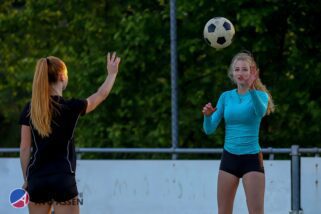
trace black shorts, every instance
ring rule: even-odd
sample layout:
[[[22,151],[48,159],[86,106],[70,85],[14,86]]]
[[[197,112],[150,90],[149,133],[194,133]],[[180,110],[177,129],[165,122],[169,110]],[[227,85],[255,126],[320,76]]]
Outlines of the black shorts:
[[[246,173],[254,171],[264,173],[263,158],[262,152],[255,154],[236,155],[230,153],[224,149],[220,165],[220,170],[222,170],[229,173],[234,175],[239,178],[242,178]]]
[[[77,196],[78,192],[76,184],[75,175],[73,174],[52,174],[54,175],[42,176],[32,176],[28,178],[28,184],[27,191],[30,197],[30,201],[37,203],[42,203],[55,201],[58,202],[62,202],[67,201]]]

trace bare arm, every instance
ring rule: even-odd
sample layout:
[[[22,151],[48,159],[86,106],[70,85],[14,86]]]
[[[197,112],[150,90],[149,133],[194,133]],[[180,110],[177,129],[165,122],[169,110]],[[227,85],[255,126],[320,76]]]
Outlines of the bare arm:
[[[26,175],[27,167],[28,164],[30,159],[31,147],[31,131],[29,126],[23,125],[21,127],[21,134],[20,153],[20,159],[23,177],[25,183],[23,187],[26,188],[27,183],[27,179]]]
[[[109,52],[107,55],[107,68],[108,74],[104,82],[97,91],[97,92],[93,94],[87,98],[87,106],[86,113],[88,113],[92,111],[101,103],[106,99],[110,92],[114,84],[118,71],[118,67],[120,62],[120,58],[116,56],[116,55],[115,51],[111,56]]]

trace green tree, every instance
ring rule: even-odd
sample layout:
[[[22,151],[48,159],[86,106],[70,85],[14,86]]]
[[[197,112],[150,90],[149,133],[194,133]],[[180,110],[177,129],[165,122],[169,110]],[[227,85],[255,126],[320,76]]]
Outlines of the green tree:
[[[19,143],[19,128],[17,123],[21,109],[30,98],[33,72],[37,58],[49,55],[55,55],[63,59],[68,66],[70,82],[64,96],[69,97],[85,98],[97,89],[105,77],[105,55],[107,51],[117,50],[122,59],[119,75],[114,88],[107,101],[94,112],[80,119],[76,133],[78,145],[82,147],[171,147],[170,66],[170,48],[169,1],[151,1],[125,0],[114,2],[99,0],[58,1],[48,0],[39,2],[30,0],[22,1],[7,0],[0,3],[0,131],[2,146],[18,147]],[[255,1],[241,0],[222,1],[192,0],[188,1],[177,1],[177,15],[179,91],[179,147],[222,147],[224,140],[224,127],[222,122],[215,136],[207,137],[202,131],[202,106],[209,101],[215,104],[221,92],[235,87],[227,77],[227,69],[234,54],[243,49],[252,51],[259,65],[262,79],[272,94],[276,104],[276,113],[263,119],[261,126],[261,143],[263,147],[288,147],[294,143],[305,147],[320,146],[321,137],[320,130],[321,103],[319,79],[321,75],[320,48],[321,35],[317,28],[320,17],[321,3],[317,1],[309,2],[298,0],[293,1],[259,0]],[[232,45],[225,49],[218,51],[206,45],[202,38],[203,28],[206,22],[214,16],[225,16],[235,25],[236,34]]]

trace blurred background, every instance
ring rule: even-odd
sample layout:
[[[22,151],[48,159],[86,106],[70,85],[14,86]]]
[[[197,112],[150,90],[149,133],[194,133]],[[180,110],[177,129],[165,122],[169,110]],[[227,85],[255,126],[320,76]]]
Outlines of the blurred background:
[[[116,51],[122,59],[119,74],[112,92],[105,102],[95,111],[81,118],[76,129],[76,142],[78,147],[117,147],[167,148],[171,146],[171,85],[170,52],[170,12],[169,1],[158,0],[66,0],[0,0],[0,147],[19,147],[20,139],[20,130],[18,119],[23,106],[30,100],[33,75],[37,59],[51,55],[57,56],[66,62],[69,74],[69,85],[63,95],[67,98],[86,98],[96,91],[106,77],[106,55],[108,51]],[[276,112],[262,120],[260,135],[261,147],[289,147],[294,144],[304,147],[318,147],[321,142],[320,122],[321,114],[321,51],[321,34],[319,28],[320,21],[321,1],[289,0],[280,1],[276,0],[190,0],[176,2],[177,33],[178,103],[179,147],[189,148],[222,147],[224,139],[224,126],[222,122],[215,136],[207,137],[202,130],[203,117],[201,111],[204,104],[208,102],[216,103],[220,94],[235,87],[227,77],[227,69],[234,54],[245,49],[252,52],[260,68],[262,81],[270,91],[276,104]],[[207,21],[216,16],[227,17],[234,25],[236,32],[233,43],[225,49],[218,51],[207,45],[203,39],[203,28]],[[131,158],[134,154],[108,154],[110,158]],[[135,157],[162,158],[161,154],[136,154]],[[86,154],[86,158],[100,158],[100,154]],[[203,154],[201,158],[210,157]]]

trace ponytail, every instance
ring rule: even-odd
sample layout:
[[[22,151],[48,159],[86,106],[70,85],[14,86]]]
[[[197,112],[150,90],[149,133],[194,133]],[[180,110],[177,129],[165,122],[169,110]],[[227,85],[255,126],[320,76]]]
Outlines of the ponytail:
[[[57,106],[53,101],[50,95],[51,88],[50,84],[58,81],[58,74],[61,72],[67,72],[66,66],[60,59],[56,57],[51,56],[46,58],[42,58],[37,61],[33,82],[32,91],[31,105],[30,116],[32,124],[34,127],[42,137],[48,137],[52,132],[51,123],[54,110],[57,110]]]
[[[30,115],[32,123],[35,128],[42,137],[48,137],[51,132],[51,121],[52,115],[50,97],[50,89],[48,77],[48,64],[46,58],[41,58],[43,59],[38,60],[36,67],[34,76],[32,89],[31,108]]]

